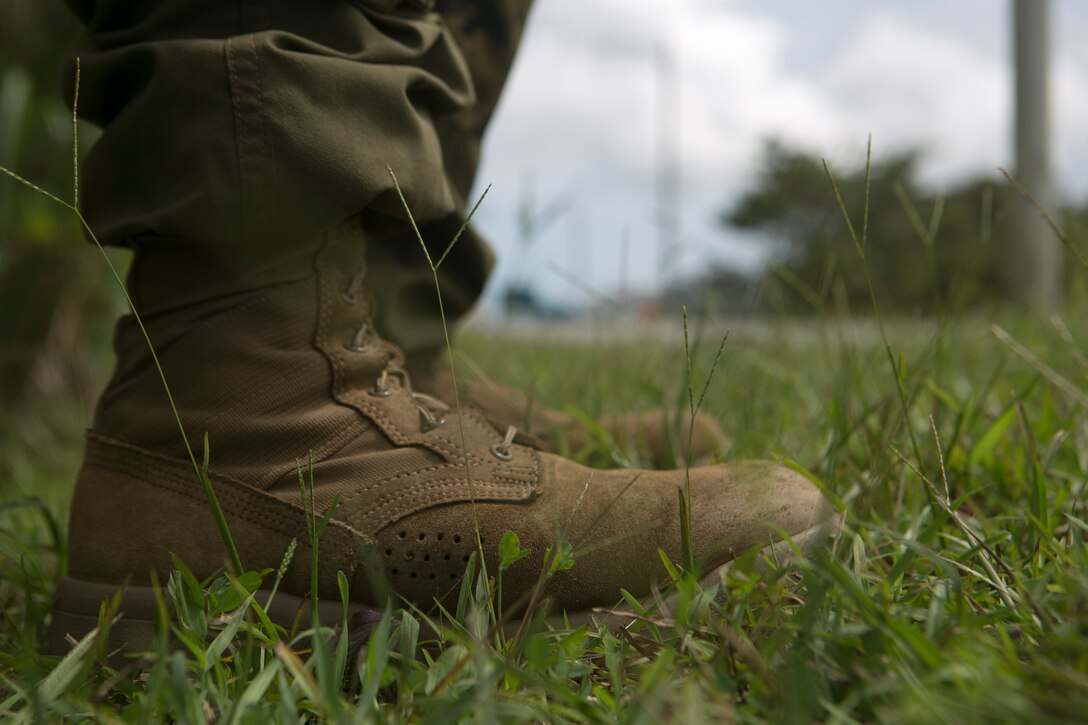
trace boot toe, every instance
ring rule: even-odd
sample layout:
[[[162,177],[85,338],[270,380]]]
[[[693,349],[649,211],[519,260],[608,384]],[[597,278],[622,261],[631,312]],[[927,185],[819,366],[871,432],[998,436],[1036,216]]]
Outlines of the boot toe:
[[[498,543],[505,531],[513,531],[530,554],[503,573],[504,600],[511,603],[536,586],[546,562],[545,552],[559,540],[571,544],[574,566],[552,575],[545,591],[561,609],[575,610],[617,603],[621,587],[640,598],[668,577],[661,561],[661,551],[673,561],[681,561],[680,492],[686,488],[684,472],[618,470],[596,471],[545,453],[540,495],[531,501],[462,503],[436,506],[416,513],[376,535],[390,585],[402,596],[422,606],[446,599],[456,590],[479,533],[489,574],[496,575]],[[836,530],[838,518],[816,487],[799,474],[774,464],[752,461],[690,470],[691,544],[702,571],[710,571],[754,548],[765,548],[787,539],[796,541],[805,554]]]

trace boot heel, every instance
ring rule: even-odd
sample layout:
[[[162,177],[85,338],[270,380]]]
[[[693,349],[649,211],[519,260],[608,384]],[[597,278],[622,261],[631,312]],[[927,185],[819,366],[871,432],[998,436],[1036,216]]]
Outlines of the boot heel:
[[[123,616],[110,628],[109,650],[133,652],[147,649],[152,641],[154,626],[155,600],[152,588],[144,586],[122,586],[62,577],[58,582],[53,601],[49,645],[49,653],[57,656],[65,654],[72,647],[72,640],[79,641],[97,626],[99,610],[102,602],[113,598],[117,591],[124,590],[120,610]]]
[[[107,584],[65,577],[59,579],[53,602],[48,653],[57,656],[65,655],[71,648],[72,640],[79,641],[97,626],[99,609],[102,602],[111,599],[119,590],[123,590],[119,611],[120,617],[110,628],[109,641],[110,661],[115,664],[124,661],[124,655],[149,650],[154,638],[156,599],[154,589],[150,586]],[[271,621],[289,630],[297,620],[299,629],[308,629],[310,625],[310,598],[277,591],[267,612]],[[373,624],[380,620],[382,611],[349,602],[348,613],[349,627]],[[323,601],[318,602],[318,619],[324,627],[337,628],[342,621],[343,611],[339,601]],[[263,604],[271,594],[270,590],[258,590],[255,599]]]

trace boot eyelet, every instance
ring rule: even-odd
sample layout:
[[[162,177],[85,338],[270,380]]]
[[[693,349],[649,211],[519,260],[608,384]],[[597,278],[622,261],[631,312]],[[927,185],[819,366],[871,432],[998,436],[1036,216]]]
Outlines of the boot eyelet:
[[[368,346],[364,344],[356,344],[354,341],[350,342],[344,343],[343,347],[349,351],[355,353],[360,353],[365,352],[368,348]]]
[[[378,398],[386,398],[392,395],[392,391],[387,388],[372,388],[367,391],[370,396]]]
[[[509,449],[501,444],[497,444],[491,447],[490,451],[495,458],[503,462],[508,462],[514,459],[513,453]]]
[[[422,433],[427,433],[444,425],[446,421],[446,417],[429,417],[421,412],[421,420],[420,424]]]
[[[349,288],[342,288],[340,291],[340,296],[343,302],[349,306],[354,306],[358,299],[355,293]]]

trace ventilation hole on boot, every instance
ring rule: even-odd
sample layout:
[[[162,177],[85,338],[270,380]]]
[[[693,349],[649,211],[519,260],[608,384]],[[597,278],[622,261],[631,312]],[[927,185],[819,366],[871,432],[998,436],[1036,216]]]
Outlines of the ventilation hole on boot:
[[[426,533],[419,533],[417,537],[419,541],[424,541],[426,537]]]
[[[414,558],[414,552],[410,551],[408,551],[405,556],[405,560],[408,561],[412,561]]]
[[[398,538],[402,540],[406,538],[407,534],[404,530],[398,533]]]
[[[463,562],[466,563],[469,561],[469,555],[464,555],[462,559]]]
[[[449,574],[449,579],[452,581],[456,579],[456,574],[452,573]]]
[[[389,556],[393,555],[391,554],[393,553],[391,548],[387,548],[385,551],[385,555]]]
[[[442,541],[444,537],[444,533],[440,532],[436,535],[437,540]]]
[[[435,573],[431,573],[429,576],[429,577],[431,580],[435,580],[436,579],[436,575]]]
[[[412,579],[416,579],[417,577],[417,576],[416,572],[412,572],[410,575],[411,580]]]
[[[430,556],[429,554],[425,554],[423,557],[423,561],[430,561]]]
[[[456,544],[461,542],[461,536],[458,534],[454,534],[453,539],[454,543]]]
[[[398,570],[394,568],[395,569],[390,570],[391,577],[392,576],[397,576],[398,572]]]
[[[449,555],[448,553],[443,556],[444,561],[450,561],[451,559],[450,553]]]

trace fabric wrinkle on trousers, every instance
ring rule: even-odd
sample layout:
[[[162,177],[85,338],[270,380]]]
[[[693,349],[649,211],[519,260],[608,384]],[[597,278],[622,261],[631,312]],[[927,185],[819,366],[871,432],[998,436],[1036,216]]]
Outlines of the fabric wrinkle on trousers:
[[[378,241],[370,245],[381,280],[390,337],[411,352],[438,343],[437,306],[431,274],[397,196],[389,169],[394,173],[429,248],[440,253],[461,226],[479,161],[480,144],[511,65],[532,0],[444,0],[432,10],[425,0],[65,0],[87,27],[81,55],[80,116],[104,129],[82,166],[83,213],[104,243],[134,246],[143,255],[169,246],[242,273],[279,256],[326,227],[362,211]],[[455,319],[475,303],[494,261],[486,242],[469,229],[442,267],[440,279],[449,318]]]

